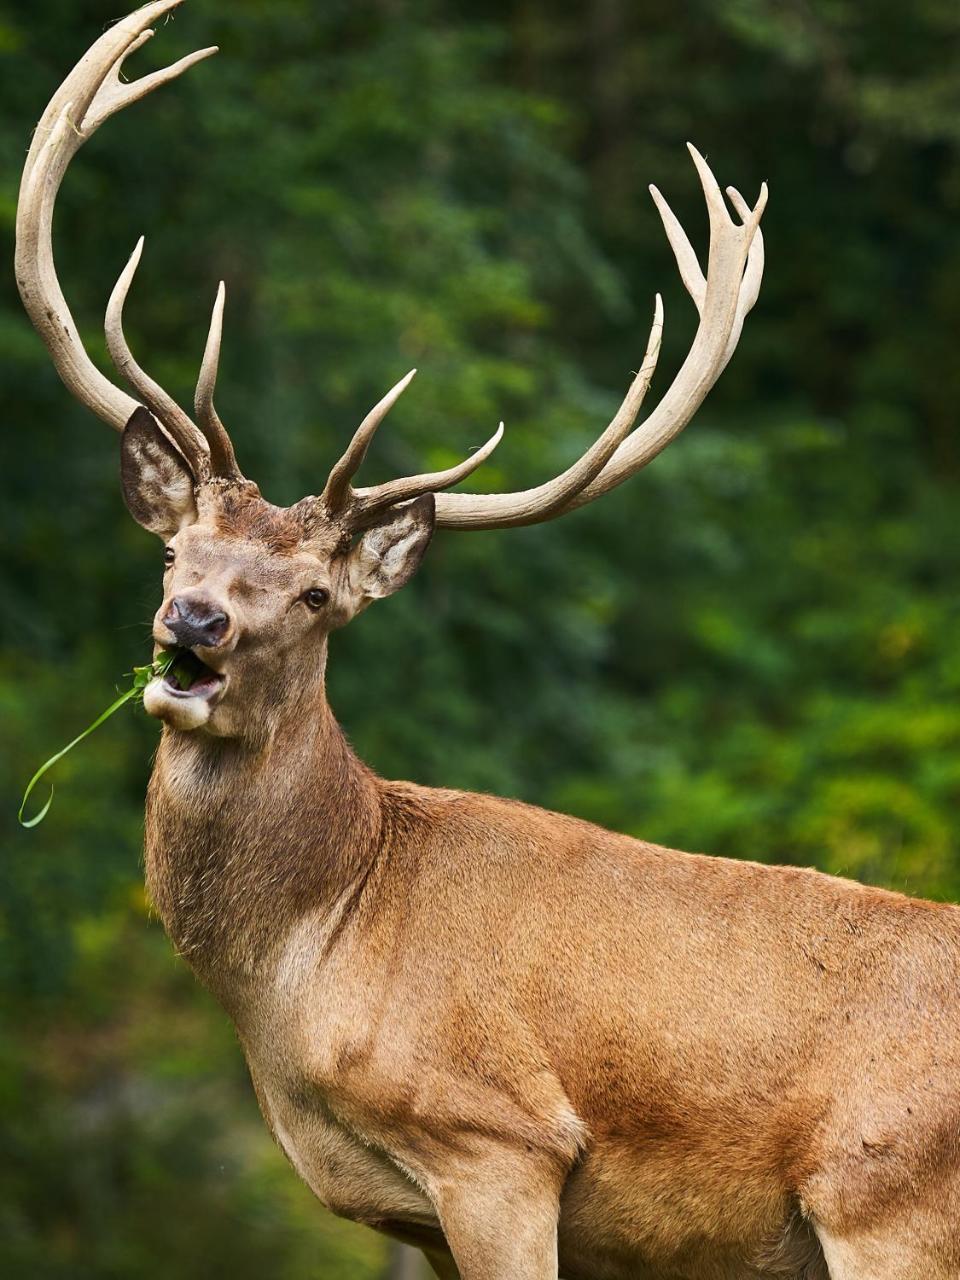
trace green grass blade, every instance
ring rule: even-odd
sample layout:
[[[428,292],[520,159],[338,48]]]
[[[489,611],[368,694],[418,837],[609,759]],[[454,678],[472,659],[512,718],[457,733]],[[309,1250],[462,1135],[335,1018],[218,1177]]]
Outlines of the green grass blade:
[[[174,660],[177,651],[166,651],[148,666],[135,668],[133,686],[122,694],[81,733],[63,748],[45,762],[35,773],[26,787],[18,813],[18,820],[23,827],[28,829],[37,826],[46,816],[52,804],[54,792],[52,786],[48,798],[40,812],[30,819],[24,819],[24,812],[28,799],[39,780],[61,759],[94,731],[127,702],[141,697],[144,689],[151,679],[164,673]]]

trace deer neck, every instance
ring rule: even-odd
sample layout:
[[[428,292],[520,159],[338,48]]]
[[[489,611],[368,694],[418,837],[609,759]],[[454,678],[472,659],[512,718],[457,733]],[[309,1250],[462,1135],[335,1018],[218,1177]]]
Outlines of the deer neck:
[[[368,875],[381,843],[382,812],[379,780],[352,751],[327,704],[322,685],[312,707],[301,702],[279,718],[266,743],[254,749],[238,741],[164,729],[148,792],[146,826],[146,867],[148,888],[170,938],[201,979],[229,1004],[246,982],[254,981],[264,961],[303,915],[335,909]]]

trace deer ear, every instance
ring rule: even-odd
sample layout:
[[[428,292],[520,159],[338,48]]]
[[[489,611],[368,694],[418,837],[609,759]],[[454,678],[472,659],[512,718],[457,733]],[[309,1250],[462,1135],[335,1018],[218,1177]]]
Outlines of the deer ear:
[[[374,600],[389,596],[406,584],[416,571],[430,542],[435,526],[435,497],[430,493],[389,510],[376,525],[366,530],[348,554],[347,577],[355,610],[359,610]]]
[[[193,475],[184,457],[145,408],[139,406],[126,424],[121,438],[121,480],[124,499],[130,513],[140,525],[164,538],[168,538],[197,518]]]

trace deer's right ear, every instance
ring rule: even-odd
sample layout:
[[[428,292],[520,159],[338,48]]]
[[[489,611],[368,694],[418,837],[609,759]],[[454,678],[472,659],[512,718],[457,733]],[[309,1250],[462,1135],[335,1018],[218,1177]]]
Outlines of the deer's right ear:
[[[124,428],[121,443],[121,480],[124,499],[130,513],[141,526],[165,539],[172,537],[178,530],[195,521],[197,512],[194,490],[194,478],[184,457],[161,429],[148,410],[138,406]]]

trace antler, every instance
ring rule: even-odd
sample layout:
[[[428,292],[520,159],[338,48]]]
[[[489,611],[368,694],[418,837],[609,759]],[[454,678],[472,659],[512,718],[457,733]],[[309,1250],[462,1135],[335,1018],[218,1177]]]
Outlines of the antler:
[[[359,468],[374,434],[390,409],[414,377],[416,370],[412,370],[374,407],[360,425],[346,451],[331,472],[320,500],[329,515],[344,514],[354,526],[360,526],[385,508],[430,492],[437,493],[458,483],[482,465],[500,442],[505,427],[501,422],[496,433],[466,460],[444,471],[415,475],[368,488],[352,488],[350,481]],[[644,360],[619,411],[605,431],[579,460],[559,476],[529,493],[536,496],[538,519],[545,519],[564,508],[603,470],[631,429],[656,367],[662,334],[662,303],[659,293],[656,297],[654,316]],[[440,500],[448,500],[460,495],[445,495]]]
[[[354,527],[361,527],[378,513],[386,508],[430,492],[436,492],[458,483],[482,465],[500,442],[504,430],[502,422],[493,436],[464,461],[445,470],[398,479],[377,486],[355,489],[350,482],[362,462],[372,438],[389,411],[417,373],[414,368],[377,403],[360,424],[345,452],[331,471],[320,500],[328,516],[342,516]]]
[[[225,283],[220,281],[212,313],[206,346],[195,393],[195,412],[210,445],[214,473],[224,477],[242,479],[229,436],[219,417],[214,404],[214,395],[218,372],[226,292]]]
[[[413,372],[396,385],[367,416],[329,477],[321,500],[329,513],[352,512],[357,523],[384,507],[431,491],[436,492],[436,521],[441,528],[482,529],[524,525],[544,521],[596,499],[642,468],[677,436],[693,416],[735,351],[745,318],[758,297],[765,255],[759,224],[768,197],[765,183],[752,210],[734,188],[726,192],[742,222],[732,221],[711,170],[696,148],[688,144],[706,199],[710,229],[708,272],[705,279],[687,236],[657,188],[650,188],[676,259],[681,277],[697,308],[701,320],[687,358],[660,403],[640,426],[633,428],[657,364],[662,330],[662,302],[657,294],[654,318],[643,362],[613,420],[586,453],[560,476],[529,490],[500,494],[453,494],[437,492],[457,483],[483,462],[501,438],[502,429],[467,461],[445,472],[416,476],[367,489],[352,489],[350,483],[377,428],[411,379]]]
[[[168,430],[195,469],[208,470],[209,445],[190,418],[160,386],[141,369],[128,347],[123,330],[123,307],[143,250],[144,240],[142,236],[111,293],[105,317],[105,335],[109,352],[117,370],[139,394],[141,401]]]
[[[128,83],[119,78],[124,61],[154,35],[149,25],[179,6],[182,0],[156,0],[119,21],[96,42],[73,69],[51,99],[37,127],[23,171],[17,217],[16,277],[24,306],[49,351],[58,374],[75,397],[115,430],[122,430],[139,403],[107,379],[91,361],[81,341],[57,278],[52,245],[52,227],[56,198],[66,170],[77,151],[109,117],[218,51],[216,46],[200,50],[167,67]],[[180,447],[199,479],[212,473],[239,476],[222,426],[212,428],[205,418],[203,433],[167,394],[140,369],[126,345],[122,330],[122,306],[143,247],[141,241],[112,295],[107,318],[107,343],[117,367]]]
[[[710,229],[708,272],[705,280],[691,245],[657,188],[651,188],[684,283],[700,314],[700,324],[687,357],[667,392],[648,418],[623,439],[602,468],[559,505],[551,501],[551,483],[526,491],[492,495],[446,494],[437,497],[436,516],[438,527],[481,529],[536,523],[595,500],[641,469],[672,441],[689,422],[734,352],[745,317],[758,297],[763,265],[763,247],[759,224],[768,197],[765,183],[752,211],[733,188],[727,193],[742,220],[739,225],[730,218],[712,171],[698,151],[688,144],[706,199]],[[625,419],[631,426],[641,405],[635,396],[636,379],[614,420]]]
[[[657,363],[662,327],[662,305],[658,294],[645,357],[614,419],[584,455],[561,475],[533,489],[503,494],[452,494],[439,492],[464,479],[486,460],[502,438],[503,424],[490,440],[462,463],[439,472],[417,475],[366,488],[354,488],[351,482],[381,421],[414,376],[408,373],[367,415],[329,477],[319,502],[327,514],[360,528],[383,509],[429,492],[437,493],[436,514],[440,527],[472,529],[513,526],[543,521],[594,500],[646,465],[691,419],[734,352],[747,314],[757,300],[763,268],[763,244],[759,224],[768,196],[765,183],[752,210],[733,187],[726,191],[741,222],[732,221],[713,175],[701,154],[689,146],[703,189],[709,217],[710,243],[706,278],[682,227],[657,189],[650,187],[685,285],[698,310],[700,322],[687,358],[660,403],[639,427],[634,426]],[[139,404],[97,370],[83,347],[57,278],[52,247],[52,223],[57,193],[73,155],[108,117],[218,51],[207,47],[130,84],[119,78],[125,59],[154,35],[148,24],[176,9],[183,0],[156,0],[116,24],[96,42],[59,87],[42,116],[25,164],[18,209],[16,275],[24,305],[67,388],[109,425],[120,431]],[[218,290],[194,405],[200,427],[137,364],[124,337],[121,312],[142,252],[141,239],[115,287],[106,314],[106,340],[115,365],[177,443],[200,480],[212,475],[242,480],[228,436],[213,403],[221,338],[225,288]]]

